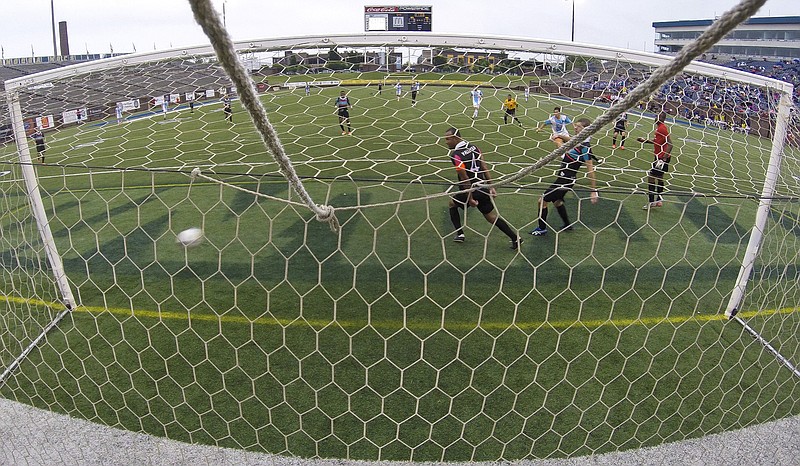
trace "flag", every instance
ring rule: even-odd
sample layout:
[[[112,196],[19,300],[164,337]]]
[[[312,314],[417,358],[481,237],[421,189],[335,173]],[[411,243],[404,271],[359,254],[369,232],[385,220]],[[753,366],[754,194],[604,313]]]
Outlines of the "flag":
[[[132,43],[132,47],[134,52],[136,52],[136,48],[134,43]]]
[[[110,43],[109,42],[110,49],[110,53],[112,54],[114,53],[113,49],[113,45]]]

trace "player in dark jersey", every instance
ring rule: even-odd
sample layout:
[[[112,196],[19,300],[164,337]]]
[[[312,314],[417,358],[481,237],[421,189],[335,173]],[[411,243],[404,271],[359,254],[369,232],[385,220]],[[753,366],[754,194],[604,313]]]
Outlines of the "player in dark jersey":
[[[449,201],[449,212],[456,234],[454,238],[454,242],[463,242],[466,238],[462,227],[459,209],[465,209],[470,206],[477,207],[488,222],[493,224],[511,239],[511,249],[516,250],[522,242],[517,233],[496,213],[492,197],[496,196],[495,188],[480,188],[470,192],[462,192],[451,197]],[[450,158],[456,169],[458,177],[458,186],[460,190],[470,189],[478,181],[491,181],[488,168],[478,147],[462,139],[459,132],[456,128],[449,128],[445,133],[445,140],[448,147],[451,151]]]
[[[231,97],[226,93],[222,98],[224,118],[233,124],[232,114]]]
[[[562,230],[572,230],[571,225],[564,202],[564,197],[572,188],[576,181],[578,171],[585,162],[592,189],[590,199],[593,204],[597,203],[599,198],[596,188],[596,184],[591,146],[587,140],[564,154],[561,163],[557,178],[552,185],[548,187],[538,203],[540,211],[538,222],[539,226],[530,233],[535,236],[544,236],[547,232],[548,201],[552,202],[563,222]],[[589,119],[583,118],[578,120],[573,124],[577,134],[592,123]]]
[[[411,88],[411,92],[412,106],[415,106],[417,101],[417,96],[420,89],[420,82],[416,81],[412,83]]]
[[[35,131],[30,136],[34,141],[39,158],[41,163],[44,163],[45,159],[45,153],[46,149],[45,138],[41,129],[37,127]]]
[[[617,119],[613,130],[612,141],[612,150],[617,148],[616,142],[619,135],[621,139],[619,150],[624,150],[625,142],[627,135],[627,113],[623,112]]]
[[[343,89],[335,101],[335,105],[339,119],[339,125],[342,131],[342,135],[348,135],[352,133],[352,127],[351,129],[349,110],[352,105],[350,100]],[[347,125],[347,130],[345,130],[345,122]]]

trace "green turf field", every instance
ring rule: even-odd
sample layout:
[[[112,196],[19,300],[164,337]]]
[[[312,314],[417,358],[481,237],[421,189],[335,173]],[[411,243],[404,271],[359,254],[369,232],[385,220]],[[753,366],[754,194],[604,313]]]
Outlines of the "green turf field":
[[[266,94],[262,99],[287,151],[316,203],[334,205],[342,229],[335,234],[306,208],[273,198],[296,200],[237,101],[234,127],[224,121],[218,105],[104,126],[85,126],[48,135],[47,166],[36,166],[52,230],[80,308],[72,312],[0,389],[1,396],[113,426],[181,440],[298,456],[429,461],[562,457],[634,448],[705,435],[800,413],[797,380],[721,316],[736,278],[752,226],[769,153],[769,140],[671,123],[676,156],[665,208],[647,213],[641,179],[650,162],[651,149],[633,141],[652,132],[652,117],[631,113],[631,135],[625,151],[612,152],[606,130],[594,137],[596,154],[607,159],[597,172],[602,201],[592,206],[584,189],[566,198],[575,231],[535,238],[526,233],[536,226],[535,201],[553,177],[554,164],[498,191],[498,211],[526,238],[519,252],[509,250],[507,238],[470,210],[465,244],[453,244],[446,197],[395,203],[444,193],[456,179],[440,136],[452,125],[481,147],[496,178],[518,172],[553,150],[546,133],[531,130],[557,104],[571,116],[597,117],[603,109],[535,96],[518,113],[527,128],[501,125],[500,101],[507,92],[487,93],[481,118],[473,122],[464,88],[425,87],[415,108],[408,97],[396,102],[392,89],[352,87],[354,135],[341,137],[331,103],[339,88]],[[774,339],[796,344],[796,301],[780,307],[743,310]],[[46,322],[49,304],[33,297],[54,295],[51,284],[38,283],[28,292],[9,293],[3,313],[37,308]],[[175,244],[176,233],[191,226],[203,226],[207,242],[190,250]],[[24,210],[23,192],[7,191],[5,205]],[[230,186],[188,177],[194,167]],[[796,272],[798,256],[788,251],[782,261]],[[788,275],[770,279],[784,286],[797,278]],[[785,212],[797,218],[797,204],[789,202]],[[768,302],[760,288],[751,302]],[[15,229],[10,212],[1,224]],[[783,234],[796,235],[787,221]]]

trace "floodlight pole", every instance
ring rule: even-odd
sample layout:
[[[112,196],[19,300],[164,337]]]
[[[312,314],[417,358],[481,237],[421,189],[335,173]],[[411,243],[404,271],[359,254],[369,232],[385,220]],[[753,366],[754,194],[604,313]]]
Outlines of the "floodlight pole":
[[[575,40],[575,0],[571,0],[572,6],[571,23],[571,41],[574,42]]]
[[[52,31],[53,51],[53,55],[54,61],[58,55],[57,51],[56,34],[55,24],[54,7],[54,0],[51,0],[51,25]]]

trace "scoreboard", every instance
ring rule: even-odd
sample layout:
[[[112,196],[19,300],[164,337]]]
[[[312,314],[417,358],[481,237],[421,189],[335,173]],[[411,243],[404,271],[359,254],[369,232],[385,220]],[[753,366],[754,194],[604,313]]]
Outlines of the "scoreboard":
[[[432,31],[432,6],[365,6],[365,32],[376,31]]]

